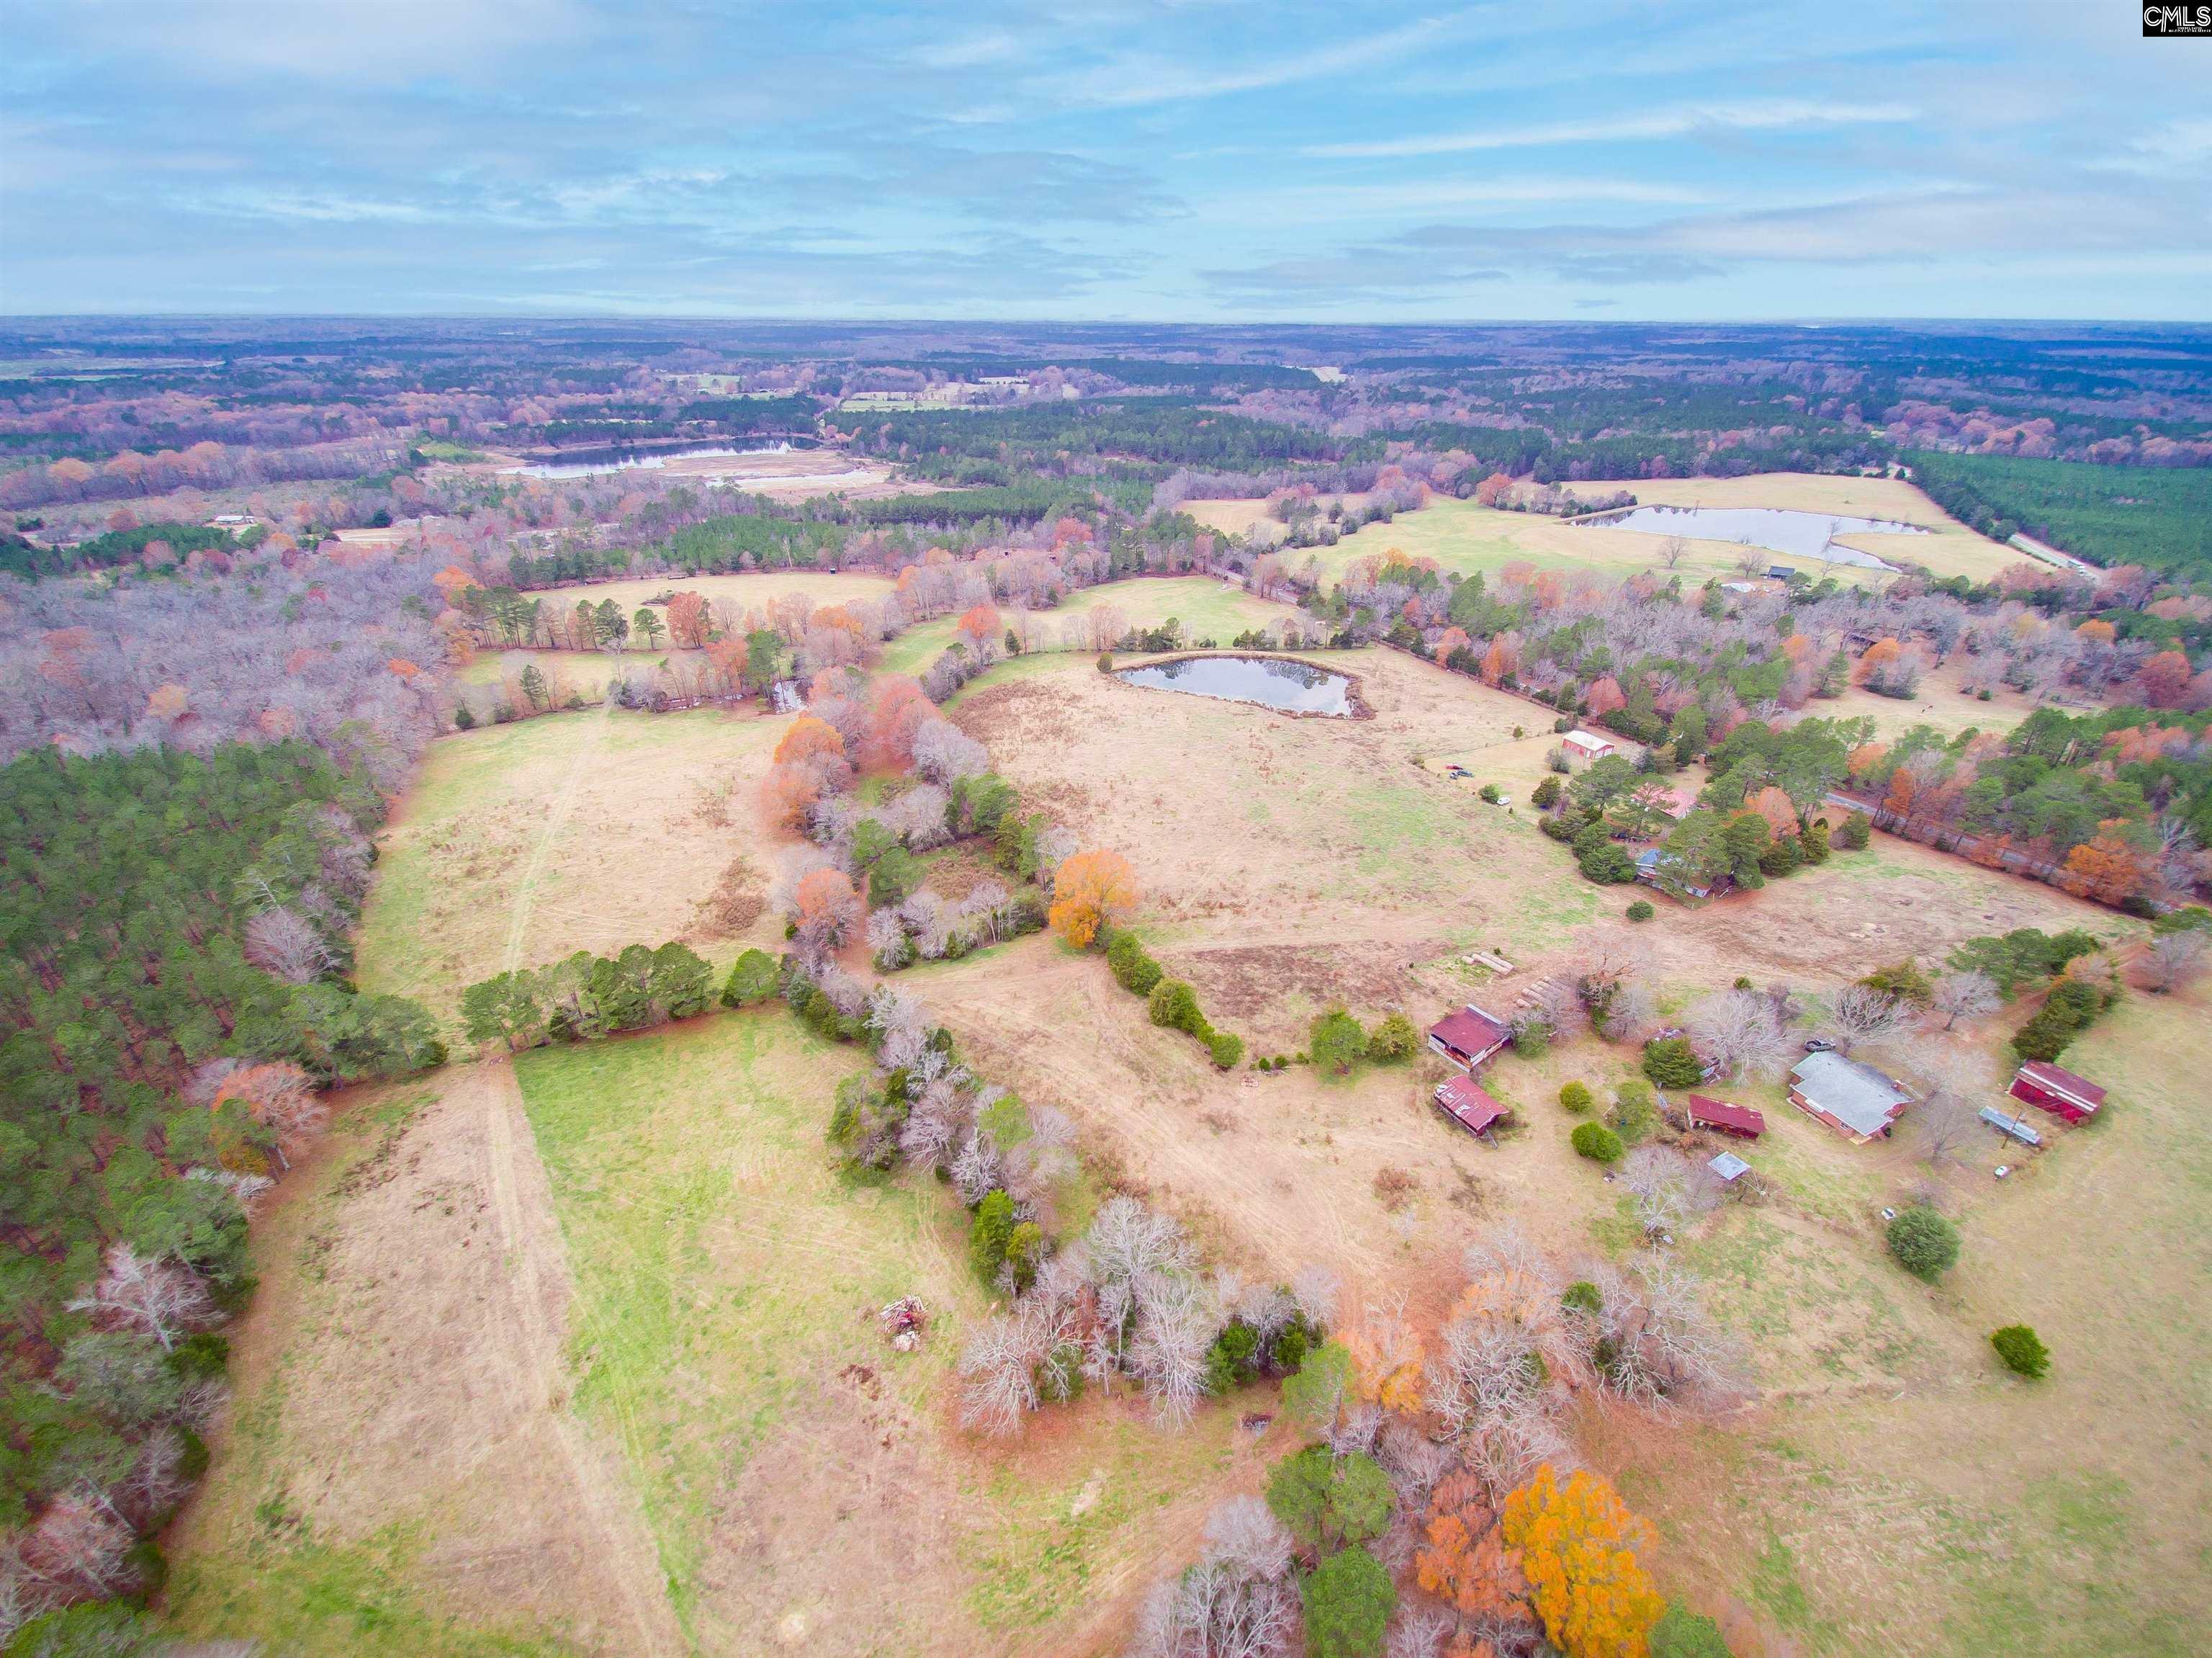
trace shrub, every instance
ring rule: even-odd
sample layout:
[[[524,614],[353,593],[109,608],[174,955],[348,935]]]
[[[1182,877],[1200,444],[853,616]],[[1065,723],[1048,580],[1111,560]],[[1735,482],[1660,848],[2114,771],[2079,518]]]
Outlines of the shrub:
[[[1632,923],[1643,923],[1650,921],[1656,914],[1654,905],[1646,900],[1639,899],[1630,904],[1626,912],[1627,919]]]
[[[1216,1031],[1212,1033],[1208,1043],[1212,1062],[1217,1069],[1225,1070],[1232,1069],[1242,1060],[1245,1049],[1243,1039],[1231,1033]]]
[[[2012,1039],[2012,1045],[2021,1060],[2054,1061],[2081,1031],[2087,1028],[2104,1009],[2105,1000],[2095,986],[2079,979],[2064,979],[2051,991],[2044,1006]]]
[[[1903,1210],[1887,1224],[1887,1240],[1891,1254],[1905,1270],[1924,1281],[1933,1283],[1958,1259],[1960,1235],[1953,1222],[1924,1204]]]
[[[1013,1200],[1005,1190],[994,1188],[978,1204],[971,1229],[971,1258],[978,1276],[988,1283],[995,1279],[999,1268],[1006,1259],[1016,1230]]]
[[[1301,1547],[1319,1551],[1356,1545],[1381,1534],[1389,1526],[1393,1507],[1393,1491],[1387,1474],[1372,1458],[1355,1451],[1340,1458],[1325,1444],[1314,1444],[1276,1465],[1265,1491],[1267,1504]]]
[[[1552,1026],[1539,1019],[1525,1016],[1515,1021],[1512,1032],[1512,1046],[1516,1057],[1537,1059],[1549,1051],[1553,1035]]]
[[[1370,1058],[1381,1063],[1399,1063],[1411,1058],[1419,1046],[1419,1033],[1410,1020],[1403,1013],[1393,1012],[1383,1018],[1369,1038],[1367,1052]]]
[[[1145,950],[1133,935],[1125,931],[1115,931],[1107,949],[1108,964],[1118,983],[1126,990],[1136,995],[1148,996],[1164,976],[1162,967]]]
[[[1634,1145],[1649,1137],[1659,1126],[1659,1118],[1650,1085],[1634,1079],[1619,1085],[1615,1104],[1607,1119],[1626,1145]]]
[[[1300,1583],[1308,1649],[1313,1658],[1375,1658],[1382,1652],[1385,1633],[1399,1599],[1389,1574],[1366,1548],[1348,1548],[1328,1557]]]
[[[1870,840],[1871,820],[1863,811],[1853,811],[1832,837],[1832,844],[1850,850],[1865,850]]]
[[[1547,775],[1537,785],[1531,796],[1531,803],[1538,808],[1547,810],[1556,804],[1561,795],[1561,784],[1557,775]]]
[[[1240,1320],[1232,1320],[1216,1337],[1206,1356],[1206,1387],[1208,1393],[1216,1396],[1227,1393],[1231,1387],[1253,1380],[1257,1374],[1260,1343],[1258,1332]]]
[[[1678,1602],[1671,1602],[1651,1631],[1649,1640],[1650,1658],[1731,1658],[1730,1650],[1715,1619],[1692,1611]]]
[[[1623,1143],[1615,1131],[1599,1123],[1590,1122],[1577,1125],[1571,1137],[1571,1144],[1578,1155],[1600,1163],[1609,1164],[1619,1161],[1625,1153]]]
[[[1641,1067],[1645,1076],[1654,1083],[1662,1088],[1679,1088],[1692,1087],[1703,1080],[1703,1066],[1687,1039],[1675,1037],[1653,1039],[1644,1045]]]
[[[1567,1311],[1595,1314],[1602,1310],[1602,1295],[1597,1285],[1591,1281],[1581,1280],[1570,1284],[1561,1295],[1561,1308]]]
[[[1147,1012],[1154,1025],[1194,1033],[1206,1024],[1191,984],[1184,981],[1164,978],[1156,983],[1147,998]]]
[[[2022,1324],[2002,1327],[1990,1335],[1990,1342],[2002,1362],[2011,1371],[2030,1379],[2041,1379],[2048,1371],[2050,1353],[2032,1327]]]
[[[1114,664],[1111,652],[1101,652],[1097,660],[1097,671],[1103,674],[1107,674],[1112,671]]]
[[[776,992],[779,968],[776,959],[757,948],[747,948],[733,964],[720,996],[725,1005],[734,1008],[755,1003],[767,999]]]
[[[1915,960],[1910,960],[1877,968],[1858,982],[1919,1009],[1927,1009],[1933,1002],[1935,988]]]
[[[1310,1051],[1314,1064],[1325,1065],[1338,1075],[1348,1074],[1354,1062],[1367,1054],[1368,1036],[1358,1021],[1343,1008],[1336,1008],[1314,1021],[1310,1035]]]
[[[1573,1081],[1564,1085],[1559,1091],[1559,1099],[1560,1105],[1569,1112],[1578,1114],[1588,1112],[1595,1103],[1594,1096],[1590,1089],[1580,1081]]]
[[[1495,805],[1500,803],[1503,798],[1502,792],[1496,783],[1484,783],[1479,791],[1479,795],[1485,802]]]

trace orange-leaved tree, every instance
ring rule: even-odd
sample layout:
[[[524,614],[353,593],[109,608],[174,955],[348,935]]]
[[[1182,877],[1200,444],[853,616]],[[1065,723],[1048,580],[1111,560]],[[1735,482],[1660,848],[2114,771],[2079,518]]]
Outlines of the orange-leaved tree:
[[[1103,850],[1076,852],[1061,863],[1054,880],[1054,899],[1048,912],[1048,923],[1069,945],[1081,949],[1094,943],[1102,927],[1117,922],[1133,909],[1140,893],[1131,865],[1118,853]]]
[[[1569,1658],[1647,1658],[1649,1636],[1666,1605],[1634,1552],[1650,1538],[1648,1525],[1626,1506],[1608,1480],[1578,1470],[1562,1484],[1547,1463],[1528,1484],[1506,1497],[1499,1527],[1505,1546],[1519,1551],[1521,1569],[1530,1587],[1529,1599],[1549,1641]]]
[[[846,756],[842,737],[834,727],[812,715],[803,715],[797,718],[781,738],[773,757],[775,765],[795,764],[823,757],[842,759]]]
[[[957,632],[975,643],[997,638],[1002,630],[1000,613],[992,604],[983,603],[971,607],[962,616],[957,628]]]
[[[1419,1587],[1442,1600],[1465,1620],[1525,1619],[1530,1589],[1516,1553],[1505,1546],[1498,1513],[1481,1479],[1463,1469],[1443,1478],[1433,1490],[1422,1545],[1414,1556]]]

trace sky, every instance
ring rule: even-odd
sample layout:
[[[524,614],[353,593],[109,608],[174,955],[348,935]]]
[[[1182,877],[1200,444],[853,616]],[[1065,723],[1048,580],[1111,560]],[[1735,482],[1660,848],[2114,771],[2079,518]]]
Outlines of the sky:
[[[1285,0],[1033,0],[921,5],[723,0],[0,0],[0,312],[328,313],[1289,321],[1863,318],[2212,319],[2212,40],[2143,40],[2133,0],[1860,0],[1402,6]]]

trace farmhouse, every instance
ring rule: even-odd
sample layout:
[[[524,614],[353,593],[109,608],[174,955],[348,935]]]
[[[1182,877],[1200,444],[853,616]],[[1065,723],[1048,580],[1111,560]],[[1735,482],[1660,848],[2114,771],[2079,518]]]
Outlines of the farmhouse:
[[[1471,1003],[1432,1025],[1426,1034],[1430,1048],[1464,1070],[1472,1070],[1498,1053],[1511,1038],[1510,1027]]]
[[[1810,1053],[1793,1068],[1790,1100],[1794,1105],[1858,1144],[1887,1136],[1911,1099],[1892,1078],[1836,1051]]]
[[[1562,746],[1572,755],[1592,760],[1617,753],[1617,744],[1607,736],[1579,728],[1566,734],[1562,740]]]
[[[1473,1133],[1486,1138],[1491,1127],[1510,1116],[1510,1111],[1467,1076],[1453,1076],[1436,1088],[1432,1095],[1438,1107]]]
[[[1754,1108],[1741,1106],[1692,1093],[1687,1096],[1686,1112],[1689,1128],[1709,1128],[1743,1139],[1758,1139],[1765,1130],[1763,1114]]]
[[[1726,891],[1734,883],[1728,875],[1718,876],[1710,886],[1696,884],[1673,873],[1665,860],[1662,848],[1646,847],[1636,855],[1634,863],[1637,881],[1675,897],[1704,899]]]
[[[2106,1097],[2106,1089],[2049,1062],[2028,1062],[2021,1066],[2008,1089],[2011,1096],[2054,1112],[2070,1124],[2078,1124],[2096,1114]]]

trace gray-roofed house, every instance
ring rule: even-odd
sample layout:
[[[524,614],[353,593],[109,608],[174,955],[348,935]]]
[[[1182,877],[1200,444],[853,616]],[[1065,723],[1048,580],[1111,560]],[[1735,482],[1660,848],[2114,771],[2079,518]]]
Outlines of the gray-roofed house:
[[[1809,1053],[1794,1067],[1789,1098],[1794,1105],[1858,1144],[1887,1135],[1912,1098],[1897,1082],[1872,1068],[1832,1051]]]

